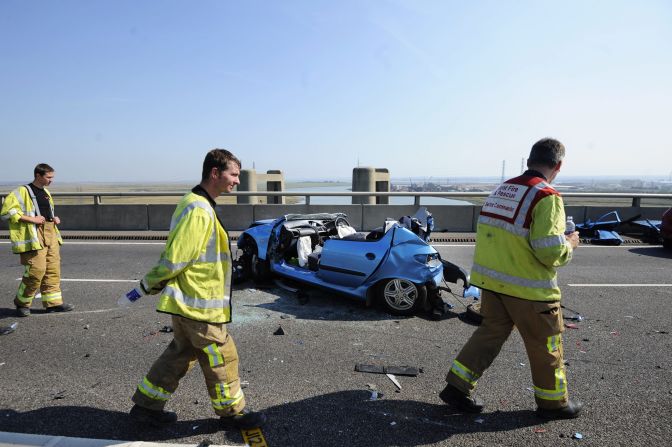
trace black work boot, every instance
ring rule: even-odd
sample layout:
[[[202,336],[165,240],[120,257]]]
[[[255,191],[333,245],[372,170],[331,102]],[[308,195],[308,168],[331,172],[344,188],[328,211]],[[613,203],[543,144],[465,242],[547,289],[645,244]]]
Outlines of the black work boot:
[[[584,405],[581,402],[569,400],[567,406],[561,408],[555,409],[551,409],[537,408],[536,412],[537,416],[542,418],[551,420],[554,419],[572,419],[578,417]]]
[[[255,412],[245,409],[235,415],[231,416],[223,416],[220,418],[225,429],[231,428],[240,429],[247,429],[260,427],[265,424],[267,419],[266,415],[260,412]]]
[[[74,305],[68,303],[64,303],[56,306],[47,307],[46,310],[47,313],[60,312],[68,312],[73,310],[74,309]]]
[[[135,404],[130,411],[130,415],[136,422],[145,423],[154,426],[164,426],[177,422],[177,417],[176,413],[163,410],[152,410]]]
[[[31,312],[29,307],[18,307],[17,305],[16,310],[16,315],[19,317],[27,317],[31,315]]]
[[[446,403],[454,406],[461,410],[471,413],[478,413],[482,412],[484,405],[483,401],[476,397],[464,393],[449,383],[439,395],[440,398]]]

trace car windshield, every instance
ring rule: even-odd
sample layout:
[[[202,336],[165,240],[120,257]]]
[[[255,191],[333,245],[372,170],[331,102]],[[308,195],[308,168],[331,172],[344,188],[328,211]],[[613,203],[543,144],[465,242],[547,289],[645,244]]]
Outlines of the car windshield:
[[[339,217],[347,218],[347,215],[343,213],[317,213],[313,214],[289,214],[284,216],[286,221],[307,220],[321,220],[323,221],[334,220]]]

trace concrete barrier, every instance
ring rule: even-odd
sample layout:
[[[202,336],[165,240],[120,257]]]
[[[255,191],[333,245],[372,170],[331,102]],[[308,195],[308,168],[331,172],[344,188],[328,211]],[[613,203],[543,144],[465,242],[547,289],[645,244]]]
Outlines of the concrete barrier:
[[[377,205],[361,204],[339,205],[317,205],[253,204],[233,205],[217,205],[217,213],[227,229],[233,231],[240,231],[246,229],[255,220],[276,218],[286,214],[328,213],[341,212],[347,214],[350,224],[359,231],[369,231],[382,225],[386,218],[398,219],[402,216],[415,214],[419,207],[414,205]],[[103,205],[65,205],[57,206],[56,211],[61,220],[60,229],[65,230],[96,231],[164,231],[169,229],[171,217],[176,205]],[[435,232],[475,232],[480,207],[465,205],[433,205],[426,208],[434,215]],[[566,206],[566,214],[573,216],[575,222],[580,223],[589,218],[594,220],[610,211],[617,210],[623,221],[639,214],[643,218],[659,220],[667,207],[602,207]],[[0,230],[8,230],[7,222],[0,220]]]

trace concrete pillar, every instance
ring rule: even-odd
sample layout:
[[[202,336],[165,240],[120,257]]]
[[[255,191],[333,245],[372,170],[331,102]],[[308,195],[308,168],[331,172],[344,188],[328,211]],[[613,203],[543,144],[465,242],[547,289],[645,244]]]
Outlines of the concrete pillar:
[[[237,190],[242,192],[244,191],[257,192],[257,177],[255,169],[242,169],[240,172],[240,183],[237,188]],[[237,204],[257,204],[258,200],[257,196],[237,196]]]
[[[364,192],[390,192],[390,175],[388,169],[384,168],[358,167],[353,169],[352,191]],[[360,197],[352,196],[352,204],[389,204],[389,197]]]
[[[376,190],[375,175],[375,169],[372,167],[357,167],[353,169],[352,186],[352,192],[372,192]],[[376,198],[372,196],[371,197],[359,196],[352,196],[352,204],[376,204]]]
[[[376,182],[375,184],[377,192],[390,192],[390,177],[388,169],[384,168],[376,168]],[[389,196],[380,197],[376,197],[376,204],[389,204]]]
[[[284,183],[284,176],[281,170],[268,170],[266,175],[267,179],[266,186],[267,184],[267,191],[284,191],[285,184]],[[285,196],[267,196],[267,204],[285,204]]]

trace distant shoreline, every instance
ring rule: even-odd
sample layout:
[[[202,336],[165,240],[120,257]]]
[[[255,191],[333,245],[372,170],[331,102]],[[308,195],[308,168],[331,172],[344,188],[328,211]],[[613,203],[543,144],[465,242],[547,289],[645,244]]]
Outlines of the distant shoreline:
[[[83,181],[78,182],[68,181],[60,181],[57,177],[55,182],[50,189],[57,190],[71,190],[75,187],[79,190],[94,191],[111,187],[134,188],[140,187],[152,190],[181,190],[192,187],[198,180],[190,181]],[[595,184],[637,180],[645,182],[672,182],[672,175],[666,174],[641,176],[633,175],[571,176],[559,176],[555,184]],[[433,183],[441,185],[492,183],[497,184],[501,182],[501,177],[488,176],[478,177],[391,177],[391,184],[403,185]],[[320,179],[285,179],[285,188],[294,188],[351,186],[351,179],[324,180]],[[10,190],[21,184],[27,183],[31,180],[27,178],[22,180],[8,181],[0,180],[0,190]],[[517,174],[509,174],[507,178],[515,176]]]

